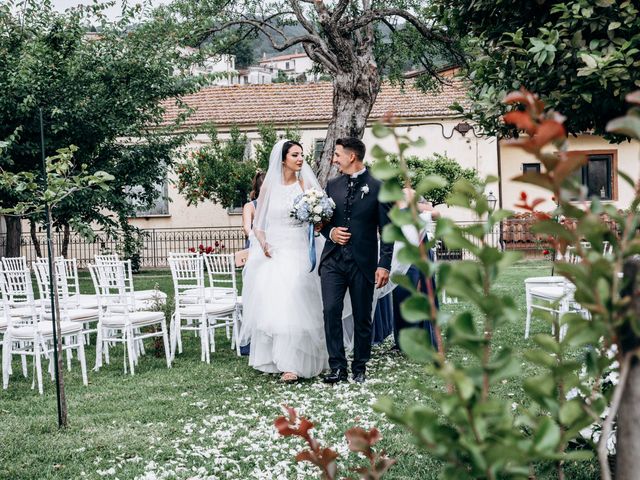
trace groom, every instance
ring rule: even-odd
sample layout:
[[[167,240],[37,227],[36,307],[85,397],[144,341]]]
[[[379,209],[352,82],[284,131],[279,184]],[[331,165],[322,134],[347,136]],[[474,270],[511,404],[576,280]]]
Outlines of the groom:
[[[354,359],[352,363],[352,371],[354,382],[364,383],[366,366],[371,351],[372,307],[374,288],[382,288],[388,281],[394,244],[381,242],[378,251],[378,233],[382,233],[382,227],[389,222],[388,213],[391,205],[378,202],[378,194],[382,183],[370,175],[363,162],[366,150],[364,143],[360,139],[348,137],[337,140],[333,160],[342,175],[328,182],[326,189],[327,195],[335,201],[336,207],[331,221],[322,228],[321,233],[328,239],[321,256],[319,267],[321,278],[325,333],[331,372],[323,378],[325,383],[335,383],[347,380],[347,362],[344,348],[342,318],[344,298],[348,288],[350,293],[354,320]]]

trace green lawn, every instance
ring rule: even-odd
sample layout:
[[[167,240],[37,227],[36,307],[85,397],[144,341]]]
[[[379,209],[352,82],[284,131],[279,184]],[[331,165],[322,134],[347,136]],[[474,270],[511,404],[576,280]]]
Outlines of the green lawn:
[[[297,408],[316,423],[316,437],[339,450],[341,466],[352,466],[360,462],[348,451],[343,431],[356,424],[367,428],[376,425],[384,435],[380,446],[399,461],[385,479],[436,479],[440,465],[425,451],[419,451],[413,444],[410,436],[370,408],[379,395],[389,395],[402,404],[431,401],[416,389],[417,384],[431,384],[436,381],[403,357],[387,354],[388,344],[375,348],[369,370],[369,380],[365,385],[345,384],[335,387],[326,386],[317,380],[286,386],[277,381],[277,376],[260,374],[247,366],[246,358],[235,357],[223,332],[218,332],[217,347],[210,366],[200,362],[199,343],[190,335],[171,369],[167,369],[163,359],[155,356],[151,341],[134,377],[123,375],[122,348],[112,349],[112,362],[97,372],[89,371],[89,387],[82,386],[78,363],[66,376],[70,427],[62,432],[57,429],[54,384],[45,378],[45,394],[41,397],[31,387],[31,380],[14,373],[7,391],[0,391],[0,478],[14,479],[75,478],[119,478],[268,479],[319,478],[307,465],[296,465],[292,458],[301,445],[298,439],[278,437],[272,424],[283,403]],[[496,332],[496,343],[513,346],[520,356],[529,345],[524,339],[524,277],[550,274],[549,265],[538,262],[520,262],[503,276],[497,288],[514,296],[523,313],[520,322]],[[173,292],[168,272],[145,272],[135,277],[136,289],[153,288],[156,281],[164,292]],[[523,402],[522,377],[502,384],[494,394],[511,397],[514,403]],[[567,479],[598,479],[594,463],[568,465]],[[544,464],[536,467],[542,478],[554,478],[552,469]],[[546,325],[539,321],[532,325],[532,333],[547,331]],[[88,350],[89,364],[94,364],[95,350],[93,344]],[[88,276],[83,276],[82,288],[89,293]],[[453,311],[464,307],[459,304],[442,307]],[[523,377],[533,374],[535,369],[523,371]],[[14,372],[19,373],[19,362],[14,360]]]

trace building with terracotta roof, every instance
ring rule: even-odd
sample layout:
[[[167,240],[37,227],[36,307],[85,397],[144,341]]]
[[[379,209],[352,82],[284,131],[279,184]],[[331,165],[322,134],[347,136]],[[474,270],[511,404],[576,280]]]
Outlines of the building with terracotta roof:
[[[261,124],[272,124],[281,132],[288,128],[299,130],[305,152],[318,157],[322,152],[327,127],[332,117],[332,84],[328,82],[317,83],[216,86],[207,87],[182,99],[194,112],[182,127],[195,134],[191,147],[195,150],[210,141],[206,133],[208,125],[215,125],[222,140],[234,124],[249,136],[248,154],[259,140],[258,129]],[[369,117],[370,127],[390,111],[397,118],[399,129],[416,138],[420,136],[426,139],[428,145],[419,151],[414,149],[407,153],[424,156],[434,153],[442,153],[456,159],[465,167],[476,168],[482,175],[497,174],[497,154],[495,138],[483,137],[462,119],[458,113],[448,107],[455,103],[465,104],[465,89],[460,80],[453,80],[435,93],[421,93],[408,81],[403,88],[384,83]],[[148,228],[195,226],[216,226],[239,225],[239,216],[209,202],[195,206],[187,206],[174,187],[170,184],[167,190],[172,201],[157,210],[163,215],[147,216],[133,220],[137,226]],[[376,142],[391,151],[393,146],[390,139],[376,140],[368,127],[363,140],[370,149]],[[173,102],[166,105],[166,120],[170,121],[183,111]],[[448,214],[460,219],[467,218],[451,210]]]
[[[375,143],[393,152],[392,139],[379,140],[373,137],[370,126],[392,111],[398,123],[398,130],[414,138],[423,137],[426,141],[425,148],[408,150],[407,155],[428,156],[435,153],[445,154],[466,168],[475,168],[481,176],[500,175],[503,181],[487,187],[487,194],[493,193],[502,208],[513,209],[523,189],[533,198],[550,195],[536,187],[516,183],[509,180],[525,171],[540,169],[540,165],[535,158],[490,136],[485,136],[449,107],[454,104],[467,105],[465,86],[461,80],[453,79],[436,92],[424,93],[417,90],[409,80],[404,88],[383,84],[371,113],[363,140],[370,149]],[[183,126],[195,135],[190,148],[196,149],[208,143],[207,124],[215,125],[222,140],[234,124],[249,137],[248,154],[259,140],[258,129],[261,124],[272,124],[280,133],[290,127],[299,130],[305,152],[318,157],[322,152],[327,127],[332,115],[332,84],[327,82],[296,84],[280,84],[206,87],[182,100],[195,111]],[[585,151],[590,160],[578,175],[592,195],[598,195],[602,201],[624,208],[633,194],[633,189],[624,182],[619,181],[618,168],[636,179],[640,147],[637,141],[611,145],[601,137],[586,134],[568,139],[571,150]],[[229,211],[210,202],[190,207],[173,186],[169,184],[168,195],[173,201],[160,206],[154,211],[162,214],[142,216],[131,221],[142,228],[230,226],[240,224],[239,211]],[[448,216],[458,220],[472,220],[459,210],[438,206]],[[166,106],[166,121],[176,118],[181,111],[174,103]],[[550,211],[554,207],[550,200],[539,208]]]

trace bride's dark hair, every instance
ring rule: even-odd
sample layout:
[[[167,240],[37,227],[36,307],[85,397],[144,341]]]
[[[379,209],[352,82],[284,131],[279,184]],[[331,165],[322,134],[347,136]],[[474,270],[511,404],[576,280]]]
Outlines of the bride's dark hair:
[[[299,148],[303,149],[302,145],[299,142],[291,140],[287,140],[283,145],[282,150],[282,161],[284,162],[285,159],[287,154],[291,147],[295,145],[301,147]]]

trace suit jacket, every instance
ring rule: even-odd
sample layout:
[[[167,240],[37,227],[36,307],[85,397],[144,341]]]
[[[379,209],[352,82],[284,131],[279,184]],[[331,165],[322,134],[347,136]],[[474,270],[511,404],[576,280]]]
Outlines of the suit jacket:
[[[321,232],[327,239],[322,253],[318,270],[320,274],[323,262],[341,248],[350,248],[350,252],[359,268],[370,282],[374,282],[376,269],[380,267],[390,270],[393,251],[393,244],[385,243],[378,239],[378,235],[389,221],[388,215],[391,205],[387,203],[379,203],[378,196],[382,183],[376,179],[367,170],[354,180],[353,186],[349,188],[350,177],[346,174],[329,181],[326,188],[327,195],[335,201],[336,207],[331,221],[322,228]],[[339,226],[348,227],[352,237],[347,245],[341,246],[333,242],[329,236],[331,229]],[[380,241],[380,249],[377,248]]]

